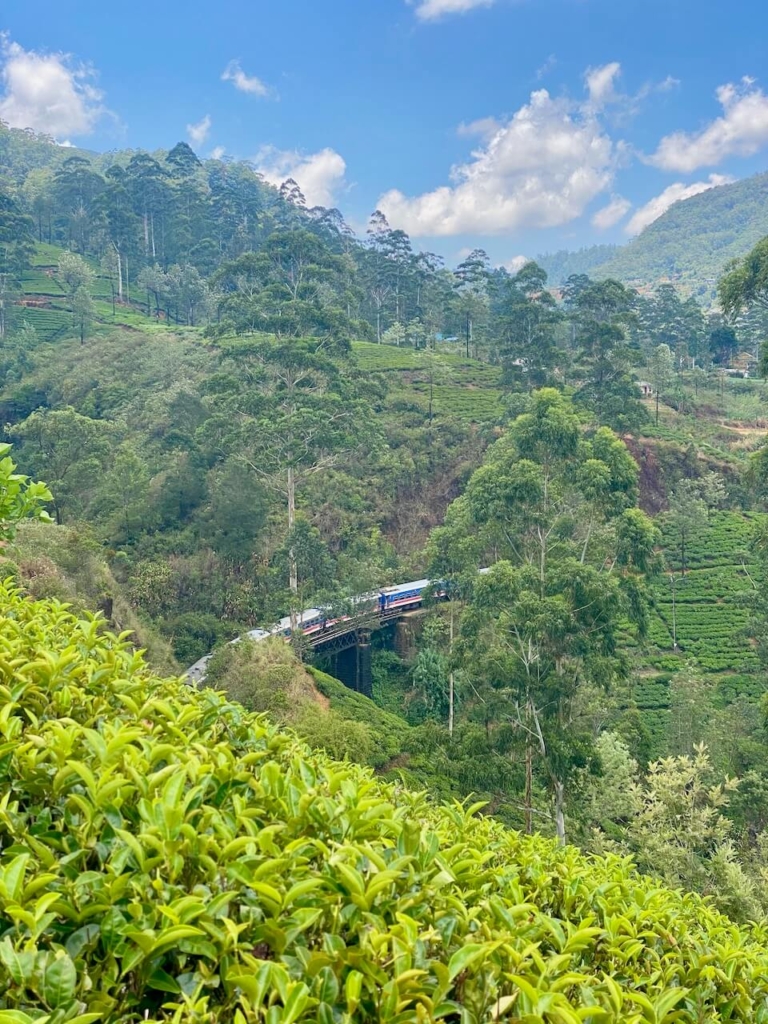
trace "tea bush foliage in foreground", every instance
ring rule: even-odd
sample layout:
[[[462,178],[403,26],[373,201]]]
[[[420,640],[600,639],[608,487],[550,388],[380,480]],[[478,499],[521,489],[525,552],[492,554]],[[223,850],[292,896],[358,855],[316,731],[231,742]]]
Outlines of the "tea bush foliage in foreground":
[[[212,691],[196,692],[177,680],[159,680],[123,637],[104,634],[97,619],[79,620],[55,601],[29,601],[7,584],[0,587],[0,844],[0,1023],[150,1020],[262,1022],[457,1021],[525,1020],[577,1024],[581,1021],[761,1021],[768,1018],[766,928],[739,929],[696,897],[663,890],[619,858],[591,859],[538,838],[519,836],[458,806],[433,808],[423,797],[376,781],[366,769],[332,762]]]

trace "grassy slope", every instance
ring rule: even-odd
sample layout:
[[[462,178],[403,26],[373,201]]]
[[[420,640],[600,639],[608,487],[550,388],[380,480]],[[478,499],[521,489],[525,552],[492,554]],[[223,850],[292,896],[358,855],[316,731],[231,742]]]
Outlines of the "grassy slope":
[[[433,378],[433,411],[435,415],[449,414],[466,422],[478,423],[496,421],[502,412],[502,390],[498,385],[500,369],[452,352],[439,354],[430,364],[430,354],[403,348],[360,342],[353,346],[361,370],[386,374],[391,385],[393,375],[398,381],[390,397],[390,404],[405,398],[426,413],[429,400],[429,376]],[[62,249],[46,244],[37,244],[32,267],[22,278],[23,299],[42,305],[14,307],[15,322],[25,321],[35,327],[41,341],[55,341],[72,333],[71,315],[64,289],[56,277],[56,264]],[[95,311],[94,332],[101,333],[116,328],[139,330],[145,333],[160,331],[165,334],[179,329],[146,315],[141,304],[117,304],[113,313],[110,282],[98,273],[98,265],[92,264],[96,274],[92,288]],[[194,329],[182,328],[188,335]]]
[[[124,592],[104,559],[103,547],[93,538],[87,527],[24,522],[20,525],[14,539],[3,548],[0,557],[0,577],[13,576],[36,598],[54,599],[65,603],[79,613],[98,607],[115,630],[130,630],[137,646],[146,650],[149,660],[158,671],[171,672],[180,670],[169,645],[148,623],[137,616]]]
[[[670,583],[666,575],[656,588],[656,607],[652,617],[649,650],[633,695],[661,744],[669,705],[669,676],[691,662],[710,676],[723,700],[737,693],[758,695],[763,684],[755,674],[755,655],[743,631],[747,612],[739,605],[737,593],[749,585],[742,561],[753,572],[747,551],[749,520],[739,515],[722,514],[696,542],[705,551],[716,552],[713,564],[694,565],[686,580],[677,583],[677,616],[678,652],[672,651]],[[494,422],[503,410],[503,393],[499,385],[499,369],[455,352],[430,353],[359,341],[352,347],[360,369],[384,375],[389,385],[387,403],[390,414],[403,402],[427,412],[429,377],[433,376],[433,409],[437,418],[446,412],[468,423]],[[639,442],[652,450],[654,445],[696,446],[715,468],[737,463],[764,438],[766,385],[758,380],[728,381],[722,393],[716,385],[702,388],[696,396],[688,386],[683,413],[663,405],[660,425],[647,427]],[[196,330],[174,331],[144,316],[139,309],[118,306],[114,322],[110,302],[98,300],[99,329],[123,327],[126,346],[115,336],[103,354],[110,366],[104,370],[111,377],[115,358],[133,363],[137,336],[130,328],[163,330],[172,349],[177,340],[182,347],[176,357],[169,351],[167,361],[175,367],[192,359],[199,374],[207,361],[203,346],[193,355]],[[25,278],[26,294],[52,302],[51,308],[25,310],[24,316],[40,327],[41,340],[69,333],[69,318],[58,282],[48,272],[54,267],[60,249],[38,245],[34,268]],[[390,730],[383,721],[369,722],[373,705],[334,682],[336,690],[333,701],[345,717],[371,724],[378,743],[371,762],[381,766],[398,753],[396,734],[405,724],[398,719],[397,727]],[[165,389],[169,382],[152,362],[134,385],[143,389]],[[667,560],[674,566],[673,537],[665,537]],[[90,389],[100,376],[97,364],[92,365],[88,383]],[[97,292],[101,294],[108,283],[97,277]]]

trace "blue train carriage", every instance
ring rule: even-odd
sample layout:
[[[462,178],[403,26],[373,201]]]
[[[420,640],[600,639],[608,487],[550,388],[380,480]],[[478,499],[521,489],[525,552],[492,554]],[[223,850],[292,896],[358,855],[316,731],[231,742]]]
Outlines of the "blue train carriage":
[[[411,607],[415,608],[421,605],[426,594],[430,592],[432,582],[428,579],[417,580],[381,589],[381,609],[382,613]]]

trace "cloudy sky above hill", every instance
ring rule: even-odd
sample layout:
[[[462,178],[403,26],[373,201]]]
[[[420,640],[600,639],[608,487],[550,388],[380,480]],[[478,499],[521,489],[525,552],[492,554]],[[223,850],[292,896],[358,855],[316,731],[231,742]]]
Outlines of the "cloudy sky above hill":
[[[0,119],[87,148],[161,148],[185,138],[201,157],[249,158],[271,182],[296,178],[311,204],[337,205],[359,231],[376,206],[421,243],[453,260],[470,246],[482,245],[499,264],[539,252],[630,238],[680,199],[766,168],[768,161],[768,75],[764,46],[768,9],[756,0],[737,0],[726,10],[714,0],[279,0],[152,3],[134,0],[129,19],[115,6],[5,0],[0,18]]]

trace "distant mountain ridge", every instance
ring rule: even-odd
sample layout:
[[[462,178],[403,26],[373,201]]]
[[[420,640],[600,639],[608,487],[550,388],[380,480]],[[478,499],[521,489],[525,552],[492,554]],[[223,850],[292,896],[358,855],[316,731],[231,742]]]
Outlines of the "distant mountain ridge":
[[[561,250],[551,253],[541,254],[535,257],[535,261],[547,272],[551,284],[558,285],[564,283],[571,274],[592,274],[594,268],[609,261],[620,251],[621,247],[614,244],[603,244],[584,247],[576,251],[566,250]]]
[[[594,277],[614,277],[639,288],[655,285],[662,281],[671,281],[706,303],[714,296],[718,278],[729,261],[745,254],[762,238],[768,235],[768,173],[762,173],[730,184],[719,186],[676,203],[639,235],[623,246],[598,245],[570,253],[559,252],[538,257],[537,261],[547,270],[552,284],[561,284],[571,273],[588,273]]]

